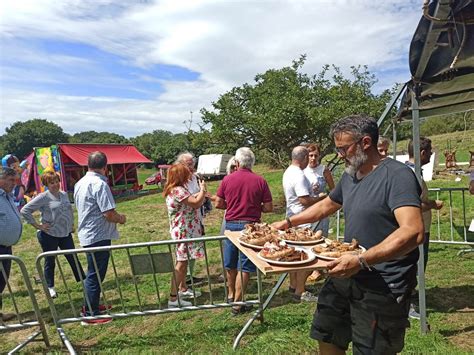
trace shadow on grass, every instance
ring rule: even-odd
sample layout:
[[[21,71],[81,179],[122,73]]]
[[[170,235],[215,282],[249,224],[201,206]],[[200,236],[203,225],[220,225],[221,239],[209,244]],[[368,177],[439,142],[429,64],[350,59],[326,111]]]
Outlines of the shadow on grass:
[[[469,332],[474,331],[474,325],[472,325],[461,329],[453,330],[441,330],[439,331],[442,335],[447,337],[454,336],[460,334]]]
[[[446,313],[459,312],[463,312],[464,309],[470,309],[471,313],[474,308],[474,298],[472,297],[474,294],[474,285],[464,285],[447,288],[434,287],[427,290],[427,305],[435,311]]]

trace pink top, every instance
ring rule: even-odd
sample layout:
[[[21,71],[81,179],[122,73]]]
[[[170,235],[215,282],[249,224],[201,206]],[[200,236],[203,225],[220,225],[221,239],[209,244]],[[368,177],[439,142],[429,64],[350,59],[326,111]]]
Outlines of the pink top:
[[[241,168],[237,171],[225,177],[218,189],[217,196],[225,200],[227,206],[226,217],[226,221],[250,221],[255,222],[260,221],[261,213],[262,203],[267,203],[272,201],[272,196],[268,185],[264,178],[254,173],[250,170]]]

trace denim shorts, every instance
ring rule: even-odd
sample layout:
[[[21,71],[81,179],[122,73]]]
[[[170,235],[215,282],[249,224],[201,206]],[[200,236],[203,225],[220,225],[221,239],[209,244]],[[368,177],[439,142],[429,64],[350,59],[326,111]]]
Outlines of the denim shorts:
[[[256,268],[254,264],[242,253],[238,249],[230,240],[226,239],[224,242],[224,267],[228,270],[234,269],[238,269],[244,272],[255,272]],[[226,230],[235,231],[239,231],[243,230],[246,224],[254,222],[242,221],[226,221]]]

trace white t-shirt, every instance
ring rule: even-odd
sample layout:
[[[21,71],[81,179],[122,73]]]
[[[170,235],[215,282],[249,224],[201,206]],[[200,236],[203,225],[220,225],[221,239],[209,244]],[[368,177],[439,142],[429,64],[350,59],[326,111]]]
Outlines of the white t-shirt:
[[[286,170],[283,176],[283,187],[286,200],[286,216],[290,217],[303,211],[306,208],[299,202],[298,197],[309,196],[311,195],[311,186],[303,171],[299,167],[294,165],[290,165]],[[300,225],[300,227],[309,227],[311,224],[306,224],[304,225]]]
[[[318,196],[320,192],[325,192],[326,186],[326,181],[324,175],[325,166],[319,165],[314,168],[308,167],[304,169],[304,173],[310,183],[311,189],[311,196]]]

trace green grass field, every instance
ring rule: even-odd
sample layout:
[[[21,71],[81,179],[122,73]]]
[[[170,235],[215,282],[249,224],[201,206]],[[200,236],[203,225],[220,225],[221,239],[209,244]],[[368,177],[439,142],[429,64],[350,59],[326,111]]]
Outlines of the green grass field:
[[[231,353],[233,340],[248,319],[248,315],[233,317],[228,309],[113,320],[112,324],[96,327],[83,327],[77,324],[66,325],[65,328],[77,350],[84,352],[129,353]],[[408,331],[404,353],[424,354],[429,353],[466,354],[474,352],[474,253],[460,257],[456,254],[464,246],[454,245],[432,244],[426,278],[428,314],[431,332],[421,336],[418,321],[411,321],[411,327]],[[308,353],[316,351],[316,344],[308,336],[315,304],[292,304],[286,282],[265,314],[265,322],[261,325],[257,320],[242,340],[239,353]],[[167,213],[163,198],[160,193],[118,202],[118,211],[127,215],[128,223],[120,227],[120,244],[161,240],[169,239]],[[282,170],[271,170],[263,166],[257,166],[255,170],[266,178],[270,185],[275,203],[275,212],[264,216],[265,221],[270,222],[281,219],[284,214],[284,198],[281,185]],[[33,229],[26,225],[20,243],[14,247],[14,254],[22,258],[32,276],[37,274],[34,264],[35,258],[41,251]],[[61,352],[65,350],[51,322],[51,315],[40,285],[34,285],[43,315],[48,322],[48,329],[52,346],[49,350],[38,342],[27,346],[23,351],[30,353],[49,352]],[[132,279],[128,270],[128,257],[124,252],[114,255],[127,310],[134,310],[138,308]],[[144,309],[156,307],[157,302],[153,278],[148,275],[137,278]],[[16,332],[1,334],[0,353],[4,353],[14,347],[19,340],[31,333],[28,329]],[[11,279],[22,314],[29,311],[25,292],[16,290],[23,290],[23,282],[18,276],[18,272],[14,268]],[[223,214],[221,210],[214,210],[205,220],[207,236],[218,235]],[[220,271],[218,245],[214,243],[208,246],[212,277],[216,278]],[[110,267],[105,283],[109,298],[116,309],[121,307],[112,276]],[[429,187],[454,187],[467,186],[467,176],[459,182],[454,181],[455,175],[443,180],[439,179],[431,182]],[[71,282],[69,267],[62,261],[62,266],[72,292],[73,299],[78,308],[81,302],[81,296],[78,286]],[[56,302],[58,311],[68,313],[68,302],[64,289],[59,284],[59,274],[57,270],[57,290],[60,295]],[[159,275],[157,280],[162,298],[161,305],[165,305],[169,287],[169,274]],[[441,224],[443,237],[449,234],[449,213],[443,210]],[[469,220],[474,217],[474,197],[467,195],[466,201]],[[264,290],[267,295],[277,278],[264,278]],[[213,291],[213,297],[223,299],[223,285],[219,284]],[[453,209],[455,225],[459,227],[462,222],[458,207]],[[203,276],[205,272],[202,262],[198,262],[196,268],[197,274]],[[251,283],[249,296],[255,297],[257,292],[255,281]],[[462,196],[453,194],[453,206],[458,206]],[[208,187],[211,193],[215,192],[219,182],[211,182]],[[141,170],[140,181],[150,175],[151,170]],[[455,228],[455,239],[462,238],[462,228]],[[207,289],[202,287],[203,296],[199,301],[204,302],[208,298]],[[8,299],[4,301],[6,309],[11,308],[11,303]],[[449,203],[448,196],[441,195],[442,199]]]

